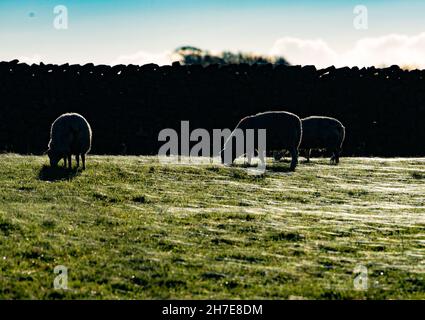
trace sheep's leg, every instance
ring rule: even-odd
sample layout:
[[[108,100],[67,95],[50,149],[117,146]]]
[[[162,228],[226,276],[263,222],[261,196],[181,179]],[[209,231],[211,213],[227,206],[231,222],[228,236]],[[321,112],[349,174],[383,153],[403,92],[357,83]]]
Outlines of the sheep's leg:
[[[253,153],[248,152],[246,155],[248,165],[251,165],[252,161],[252,159],[254,155]]]
[[[247,163],[249,164],[247,165],[252,165],[252,160],[255,156],[257,152],[258,155],[258,151],[259,150],[255,149],[251,152],[249,152],[249,151],[245,154]]]
[[[330,163],[332,164],[336,164],[339,162],[339,158],[337,163],[337,158],[338,151],[337,149],[333,149],[331,158],[330,159]]]
[[[63,159],[65,169],[67,166],[67,159],[66,155]]]
[[[334,164],[339,164],[339,157],[340,151],[337,147],[333,153],[331,160]]]
[[[310,162],[311,150],[312,149],[307,149],[306,152],[307,163],[309,163]]]
[[[68,168],[71,169],[72,167],[72,157],[70,153],[68,156]]]
[[[78,169],[79,166],[79,154],[76,154],[76,165]]]
[[[85,154],[81,154],[82,163],[82,167],[84,171],[86,169],[85,162]]]
[[[297,165],[298,161],[298,149],[295,147],[290,150],[290,151],[292,159],[291,161],[290,168],[291,171],[294,171]]]

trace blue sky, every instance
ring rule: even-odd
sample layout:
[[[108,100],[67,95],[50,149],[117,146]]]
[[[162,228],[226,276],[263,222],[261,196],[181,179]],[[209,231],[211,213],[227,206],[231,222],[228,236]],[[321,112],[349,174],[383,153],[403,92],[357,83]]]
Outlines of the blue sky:
[[[261,0],[218,0],[214,1],[174,0],[41,0],[37,1],[23,0],[0,0],[0,60],[19,58],[30,61],[42,60],[55,63],[73,62],[118,63],[143,62],[147,59],[165,61],[172,50],[181,45],[191,45],[215,51],[225,50],[244,51],[266,54],[272,52],[291,57],[291,62],[303,64],[338,63],[367,63],[352,57],[364,51],[362,40],[370,38],[385,42],[382,48],[390,50],[386,59],[421,65],[420,54],[423,49],[421,33],[425,32],[425,1],[381,0],[370,1],[300,0]],[[356,30],[353,26],[353,8],[359,4],[367,5],[369,26],[367,30]],[[56,30],[53,26],[53,7],[64,4],[68,9],[68,30]],[[411,58],[405,54],[412,45],[417,52]],[[374,57],[370,62],[377,65],[379,57]],[[315,61],[316,51],[318,56],[327,56],[320,60]],[[367,50],[374,50],[371,45],[366,43]],[[394,41],[398,43],[396,48],[390,46]],[[312,53],[305,56],[300,50]],[[393,39],[391,35],[406,37]]]

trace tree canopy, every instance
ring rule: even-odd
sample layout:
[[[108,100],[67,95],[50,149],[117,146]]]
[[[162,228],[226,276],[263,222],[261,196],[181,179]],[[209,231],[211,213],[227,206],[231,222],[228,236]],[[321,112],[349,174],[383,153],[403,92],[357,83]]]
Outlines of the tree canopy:
[[[276,57],[264,56],[250,53],[225,51],[217,54],[213,54],[206,50],[204,50],[191,46],[181,46],[173,52],[180,57],[180,62],[185,65],[198,64],[202,65],[219,64],[240,64],[245,63],[250,65],[255,64],[268,64],[266,63],[289,65],[288,61],[282,57]]]

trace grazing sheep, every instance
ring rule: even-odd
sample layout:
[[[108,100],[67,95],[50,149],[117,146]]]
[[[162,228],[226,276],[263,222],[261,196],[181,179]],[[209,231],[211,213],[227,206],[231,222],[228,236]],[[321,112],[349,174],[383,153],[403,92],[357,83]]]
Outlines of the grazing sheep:
[[[246,117],[239,122],[232,134],[225,143],[224,148],[221,152],[221,157],[222,163],[225,163],[224,154],[226,149],[232,146],[232,152],[231,163],[226,163],[227,164],[233,163],[234,159],[242,155],[235,147],[234,143],[230,144],[232,137],[234,134],[236,129],[242,129],[246,138],[246,129],[266,129],[266,151],[268,154],[272,151],[277,150],[287,150],[291,153],[292,159],[290,167],[291,171],[295,170],[298,160],[298,148],[301,142],[302,130],[301,121],[299,117],[291,113],[283,111],[270,111]],[[248,160],[249,162],[254,155],[255,154],[247,154]],[[256,141],[257,139],[257,134],[254,134]]]
[[[333,118],[318,116],[312,116],[302,119],[303,135],[300,149],[306,150],[307,163],[310,161],[310,157],[311,149],[325,149],[332,152],[331,163],[339,164],[339,157],[341,149],[345,136],[345,128],[339,120]]]
[[[66,113],[57,118],[53,123],[51,127],[50,140],[48,146],[49,148],[47,152],[49,157],[51,166],[56,166],[59,161],[63,158],[65,168],[68,160],[68,167],[71,168],[71,156],[76,155],[77,168],[79,165],[79,156],[81,155],[83,169],[85,169],[85,155],[90,151],[91,147],[92,132],[89,124],[84,117],[76,113]]]

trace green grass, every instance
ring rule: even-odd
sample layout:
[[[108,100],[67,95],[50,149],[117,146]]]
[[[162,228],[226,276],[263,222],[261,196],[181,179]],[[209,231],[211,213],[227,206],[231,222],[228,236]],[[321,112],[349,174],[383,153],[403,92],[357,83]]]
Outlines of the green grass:
[[[46,157],[1,155],[0,164],[0,298],[7,299],[206,299],[283,299],[292,298],[327,299],[425,299],[425,159],[343,158],[339,166],[330,166],[327,159],[315,159],[309,164],[300,164],[295,173],[286,172],[287,163],[274,163],[264,177],[251,177],[242,167],[161,165],[155,157],[122,157],[88,156],[86,171],[49,170]],[[69,267],[68,290],[53,289],[54,269],[58,265]],[[356,291],[353,285],[356,265],[364,265],[368,271],[368,290]]]

